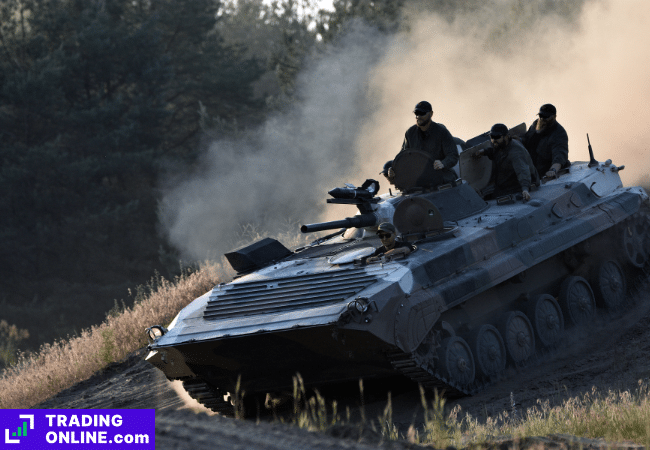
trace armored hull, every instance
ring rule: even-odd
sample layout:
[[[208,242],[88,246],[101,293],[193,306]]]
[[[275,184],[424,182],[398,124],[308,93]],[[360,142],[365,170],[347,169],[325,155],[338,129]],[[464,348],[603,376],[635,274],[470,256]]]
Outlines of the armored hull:
[[[169,379],[180,379],[195,398],[217,411],[230,414],[233,408],[223,396],[237,385],[249,395],[290,391],[297,372],[309,386],[321,386],[352,380],[403,375],[429,389],[438,388],[455,395],[470,395],[488,386],[508,365],[525,366],[538,349],[555,347],[562,342],[565,328],[590,322],[599,309],[617,310],[622,307],[630,279],[642,271],[647,262],[648,196],[641,187],[623,187],[615,164],[594,162],[573,164],[568,172],[541,185],[526,204],[511,197],[485,201],[478,193],[476,178],[435,189],[405,189],[398,195],[386,195],[364,202],[361,227],[343,230],[292,252],[271,239],[230,255],[243,273],[232,281],[215,287],[182,310],[162,336],[154,337],[147,360],[164,372]],[[401,259],[382,258],[376,263],[365,263],[364,257],[381,245],[374,232],[379,222],[392,221],[403,239],[412,242],[416,250]],[[474,164],[468,155],[461,154],[461,168]]]

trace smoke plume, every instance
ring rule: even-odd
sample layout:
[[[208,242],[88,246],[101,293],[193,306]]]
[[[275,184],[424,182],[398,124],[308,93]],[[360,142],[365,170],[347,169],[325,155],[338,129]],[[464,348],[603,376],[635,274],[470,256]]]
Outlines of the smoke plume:
[[[298,86],[301,101],[291,112],[275,115],[242,139],[213,141],[203,159],[200,172],[167,190],[161,205],[161,218],[172,243],[193,259],[219,256],[233,245],[228,233],[250,222],[270,232],[291,222],[307,223],[350,216],[354,210],[325,205],[326,191],[347,181],[359,184],[367,178],[383,179],[376,173],[399,151],[406,129],[414,123],[413,106],[422,99],[432,102],[435,120],[446,125],[453,135],[466,140],[488,130],[499,121],[511,127],[523,122],[530,125],[542,103],[553,103],[558,109],[558,120],[569,134],[569,159],[588,161],[586,134],[590,136],[596,159],[612,159],[616,165],[627,165],[621,175],[625,184],[648,184],[648,161],[650,83],[646,81],[650,60],[650,35],[645,29],[650,20],[650,4],[645,0],[575,2],[569,11],[542,8],[546,1],[493,0],[477,11],[456,14],[452,19],[421,10],[408,10],[406,31],[386,37],[367,27],[356,26],[321,58],[313,62],[300,76]]]
[[[386,45],[384,37],[364,24],[358,23],[316,60],[307,64],[307,69],[299,76],[296,89],[300,101],[292,110],[270,117],[256,129],[235,140],[216,140],[211,143],[200,164],[201,169],[185,180],[166,190],[160,209],[162,222],[172,243],[183,252],[184,257],[192,259],[214,258],[231,249],[243,226],[252,225],[255,230],[277,234],[277,230],[291,227],[294,235],[298,233],[297,223],[316,222],[322,213],[328,190],[341,184],[354,174],[358,156],[354,144],[362,124],[369,115],[368,75]]]

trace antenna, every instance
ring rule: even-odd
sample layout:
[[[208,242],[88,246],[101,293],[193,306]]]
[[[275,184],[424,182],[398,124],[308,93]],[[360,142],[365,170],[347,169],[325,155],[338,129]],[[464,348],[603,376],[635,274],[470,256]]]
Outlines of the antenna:
[[[590,161],[588,165],[589,168],[599,165],[599,163],[594,157],[592,148],[590,142],[588,133],[587,132],[588,148],[590,157]]]

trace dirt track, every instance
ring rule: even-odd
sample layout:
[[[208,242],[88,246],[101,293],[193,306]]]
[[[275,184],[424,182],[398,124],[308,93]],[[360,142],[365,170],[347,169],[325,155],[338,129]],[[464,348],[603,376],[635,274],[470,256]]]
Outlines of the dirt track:
[[[178,395],[178,391],[161,373],[142,360],[143,350],[121,362],[113,364],[88,379],[36,407],[43,408],[156,408],[156,442],[158,448],[217,449],[250,448],[263,449],[312,448],[316,449],[339,448],[361,449],[370,448],[418,448],[405,442],[381,443],[377,435],[368,432],[360,439],[354,428],[334,430],[330,435],[311,433],[287,425],[250,421],[239,421],[198,412],[198,408],[188,408],[188,403]],[[480,419],[511,409],[511,392],[519,410],[534,406],[538,399],[548,400],[552,405],[596,387],[599,391],[635,389],[639,380],[648,380],[650,376],[650,289],[647,284],[637,294],[637,304],[624,314],[617,317],[598,316],[590,330],[575,330],[567,337],[564,349],[551,355],[544,355],[524,370],[509,372],[505,378],[478,395],[448,402],[449,406],[459,405],[465,411]],[[401,393],[393,397],[393,418],[402,431],[412,424],[418,425],[422,418],[419,393],[416,387],[404,383],[399,386]],[[386,401],[378,400],[366,403],[365,410],[368,418],[377,418],[383,410]]]

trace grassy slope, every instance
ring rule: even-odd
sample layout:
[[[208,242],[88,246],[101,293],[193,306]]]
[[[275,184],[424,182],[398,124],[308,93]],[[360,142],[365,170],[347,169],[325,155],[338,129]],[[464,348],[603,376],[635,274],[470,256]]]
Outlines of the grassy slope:
[[[195,298],[207,292],[225,276],[225,271],[221,265],[213,265],[204,267],[193,273],[180,276],[171,283],[161,278],[153,281],[149,287],[149,294],[134,305],[118,314],[109,315],[103,323],[84,330],[77,336],[42,346],[38,352],[30,355],[23,355],[15,365],[5,370],[0,379],[0,408],[4,409],[25,407],[35,405],[78,382],[86,379],[109,363],[120,360],[130,353],[146,345],[145,328],[154,324],[168,324],[178,312]]]

